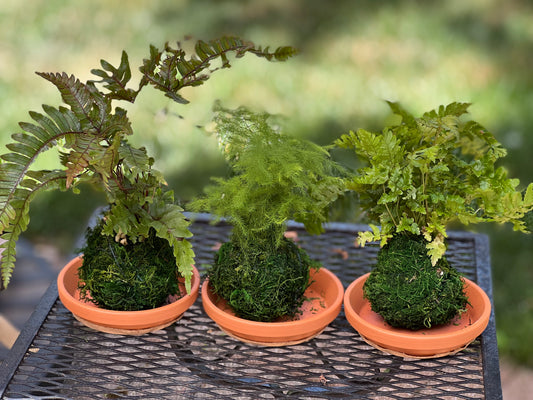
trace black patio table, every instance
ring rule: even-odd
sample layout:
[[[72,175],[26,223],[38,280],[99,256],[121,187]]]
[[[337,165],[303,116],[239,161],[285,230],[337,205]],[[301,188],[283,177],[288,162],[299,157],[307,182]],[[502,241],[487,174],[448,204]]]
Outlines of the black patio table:
[[[203,310],[200,297],[178,322],[162,330],[141,336],[121,336],[97,332],[80,324],[61,303],[55,282],[50,287],[21,333],[7,359],[2,362],[0,370],[0,398],[5,399],[121,399],[286,399],[502,399],[494,313],[485,332],[466,349],[455,355],[435,359],[417,360],[385,354],[368,345],[348,323],[343,312],[317,337],[305,343],[286,347],[262,347],[241,342],[224,334]],[[341,279],[345,288],[355,279],[370,270],[377,252],[376,246],[356,247],[354,241],[357,232],[366,228],[360,225],[336,223],[327,225],[325,233],[319,236],[309,236],[300,224],[290,223],[289,229],[297,232],[300,245]],[[462,232],[450,232],[448,258],[466,277],[478,283],[492,299],[492,289],[488,238],[484,235]],[[217,245],[228,238],[231,228],[223,222],[212,226],[207,215],[198,215],[191,227],[198,269],[205,272],[205,265],[211,263]]]

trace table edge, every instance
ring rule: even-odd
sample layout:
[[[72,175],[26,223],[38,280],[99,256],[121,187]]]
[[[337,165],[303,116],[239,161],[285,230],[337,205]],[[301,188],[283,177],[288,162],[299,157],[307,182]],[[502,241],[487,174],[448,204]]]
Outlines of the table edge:
[[[503,400],[503,396],[499,363],[499,354],[497,342],[494,300],[493,296],[492,273],[489,243],[489,237],[484,234],[476,234],[474,237],[475,243],[477,274],[478,285],[486,292],[491,302],[491,313],[488,326],[482,334],[481,339],[483,343],[482,348],[483,358],[485,365],[483,369],[484,377],[485,399]]]
[[[34,339],[47,316],[58,298],[57,283],[55,279],[50,285],[21,331],[16,341],[5,359],[0,364],[0,398],[3,398],[4,393],[12,378]]]

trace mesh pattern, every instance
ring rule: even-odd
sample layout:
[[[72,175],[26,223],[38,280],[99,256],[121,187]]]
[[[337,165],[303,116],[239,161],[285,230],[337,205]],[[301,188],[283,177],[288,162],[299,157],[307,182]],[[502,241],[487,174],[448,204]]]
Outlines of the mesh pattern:
[[[288,398],[311,399],[337,398],[386,399],[426,398],[439,399],[484,399],[483,358],[479,339],[457,355],[431,360],[412,360],[384,354],[365,343],[346,320],[343,313],[319,336],[303,344],[279,348],[261,347],[245,344],[227,336],[203,313],[200,297],[179,322],[161,331],[138,337],[119,336],[97,332],[83,326],[57,301],[35,338],[4,394],[6,398],[43,398],[108,399],[112,398],[145,399],[267,399]],[[298,233],[299,243],[309,251],[310,255],[339,276],[345,287],[358,276],[369,271],[377,253],[377,247],[358,248],[354,246],[355,226],[333,225],[320,237],[310,237],[296,224],[290,228]],[[198,220],[193,226],[194,243],[199,269],[211,262],[217,244],[227,239],[230,229],[224,225],[213,226]],[[471,279],[476,281],[475,243],[472,236],[461,235],[449,241],[449,260]]]

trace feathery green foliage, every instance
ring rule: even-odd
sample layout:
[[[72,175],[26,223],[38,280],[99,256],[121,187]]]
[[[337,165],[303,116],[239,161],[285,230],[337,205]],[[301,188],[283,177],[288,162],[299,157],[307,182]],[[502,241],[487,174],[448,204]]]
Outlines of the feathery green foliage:
[[[314,266],[306,253],[284,237],[287,220],[292,219],[302,222],[310,232],[318,234],[322,231],[322,223],[327,221],[327,208],[343,191],[343,180],[336,176],[340,169],[330,158],[325,149],[310,142],[295,139],[280,133],[278,127],[271,125],[268,114],[253,113],[243,108],[229,110],[218,107],[216,116],[217,134],[220,144],[232,168],[234,175],[226,179],[215,179],[215,185],[206,188],[206,195],[193,203],[192,207],[198,211],[209,211],[220,217],[225,217],[233,226],[231,241],[223,245],[215,257],[215,262],[209,274],[214,290],[229,301],[237,315],[253,320],[270,321],[287,314],[294,313],[301,304],[303,294],[309,283],[309,269]]]
[[[176,48],[166,44],[162,50],[151,45],[149,55],[140,68],[142,75],[137,88],[130,87],[131,71],[127,54],[123,51],[119,67],[115,67],[106,61],[101,61],[101,68],[91,72],[101,80],[83,83],[74,76],[63,73],[37,73],[43,78],[51,82],[60,92],[64,105],[57,107],[43,106],[44,113],[30,112],[33,123],[19,123],[23,132],[12,135],[14,142],[7,146],[10,152],[1,156],[0,173],[0,230],[3,242],[0,246],[3,250],[1,257],[1,286],[7,287],[15,262],[15,245],[19,235],[27,228],[29,204],[38,191],[46,189],[76,190],[80,182],[91,182],[103,187],[111,207],[105,218],[104,233],[124,239],[134,243],[147,237],[151,227],[157,236],[168,241],[173,248],[179,271],[184,277],[189,291],[192,274],[193,252],[186,238],[190,236],[187,220],[183,217],[181,208],[174,203],[173,193],[166,190],[162,174],[152,168],[153,159],[148,156],[144,148],[134,148],[126,140],[133,132],[126,110],[114,105],[114,101],[134,102],[144,86],[153,86],[178,103],[188,102],[179,93],[183,88],[202,85],[216,69],[230,67],[229,53],[239,58],[248,53],[270,60],[285,60],[296,53],[292,47],[281,47],[272,52],[237,38],[225,37],[208,42],[200,41],[196,43],[194,54],[188,56],[179,43]],[[52,148],[57,148],[63,168],[56,171],[34,171],[30,169],[36,157]],[[211,66],[215,60],[220,60],[220,66]]]
[[[336,146],[352,149],[366,165],[355,173],[347,182],[347,187],[358,193],[363,208],[372,222],[381,226],[371,225],[372,231],[361,233],[357,241],[362,245],[377,240],[384,245],[394,234],[404,232],[424,236],[428,242],[426,248],[434,266],[445,253],[446,224],[456,219],[464,224],[487,222],[512,223],[515,230],[525,231],[523,215],[533,208],[533,184],[529,184],[523,195],[516,188],[520,181],[507,177],[507,170],[494,164],[507,153],[492,134],[475,121],[466,121],[461,118],[467,111],[469,103],[454,103],[426,113],[421,118],[415,118],[396,103],[388,103],[400,120],[397,124],[387,127],[381,133],[374,133],[361,129],[343,136],[336,141]]]
[[[226,217],[233,226],[233,235],[244,249],[251,243],[269,243],[274,247],[279,244],[284,232],[286,222],[291,219],[304,223],[310,233],[317,234],[322,232],[322,223],[327,220],[328,207],[343,191],[343,180],[339,177],[340,167],[331,160],[326,149],[308,141],[301,140],[282,134],[278,126],[271,125],[269,121],[270,115],[266,113],[254,113],[244,108],[229,110],[216,106],[217,137],[234,174],[227,179],[215,179],[216,184],[206,188],[206,196],[195,201],[193,208],[200,210],[207,210],[221,217]]]

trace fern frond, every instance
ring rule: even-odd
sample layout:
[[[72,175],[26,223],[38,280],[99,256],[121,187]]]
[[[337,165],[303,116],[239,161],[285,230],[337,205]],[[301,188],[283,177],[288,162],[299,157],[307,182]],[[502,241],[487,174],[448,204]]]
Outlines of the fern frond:
[[[4,162],[0,164],[0,229],[3,233],[2,237],[6,240],[2,265],[2,278],[5,286],[9,280],[15,258],[15,243],[19,236],[27,227],[29,203],[37,191],[52,187],[70,187],[75,179],[88,164],[86,159],[73,152],[65,159],[68,163],[66,171],[57,171],[53,172],[45,171],[30,171],[30,167],[40,154],[48,149],[61,143],[65,146],[71,146],[76,147],[82,138],[86,138],[82,133],[81,123],[73,111],[63,107],[56,108],[44,105],[45,114],[30,112],[31,117],[35,123],[19,123],[24,132],[11,135],[14,142],[5,146],[11,151],[1,156]]]
[[[188,227],[190,223],[183,214],[183,209],[174,203],[174,196],[172,191],[165,191],[160,187],[147,194],[141,199],[137,198],[143,193],[137,190],[127,197],[123,196],[115,202],[106,214],[105,224],[102,232],[107,235],[114,235],[118,233],[125,235],[134,242],[147,237],[151,228],[155,229],[157,237],[168,241],[176,258],[176,264],[179,272],[185,279],[186,289],[190,292],[190,287],[194,261],[194,254],[191,244],[185,239],[193,236]],[[151,177],[137,177],[137,181],[149,180]],[[154,188],[153,184],[149,187]]]
[[[67,182],[67,188],[71,186],[75,178],[82,174],[89,166],[96,153],[101,154],[103,153],[102,149],[99,145],[100,138],[98,136],[86,134],[87,135],[77,135],[72,146],[73,150],[66,155],[63,159],[63,162],[66,168]],[[104,179],[109,173],[110,169],[104,170],[108,172],[104,175]]]
[[[387,101],[387,103],[392,112],[397,115],[402,117],[402,123],[406,124],[406,125],[411,127],[416,126],[416,124],[415,117],[401,106],[399,103],[395,102]]]
[[[63,171],[28,171],[25,179],[21,182],[19,187],[13,192],[13,198],[9,203],[9,210],[5,211],[10,215],[7,225],[3,226],[0,237],[3,241],[0,245],[0,258],[1,286],[6,287],[9,283],[14,266],[16,255],[16,243],[21,233],[25,231],[29,222],[29,204],[38,191],[56,188],[65,189],[65,184],[66,178]]]
[[[10,204],[16,198],[15,194],[31,165],[40,154],[47,150],[57,142],[79,131],[80,126],[69,109],[63,108],[56,109],[48,106],[42,106],[48,116],[31,111],[30,115],[37,124],[27,123],[18,124],[25,132],[12,135],[13,142],[6,146],[11,152],[0,156],[5,162],[0,165],[0,230],[5,229],[14,217],[12,208]]]
[[[177,205],[168,203],[167,201],[160,201],[153,204],[150,211],[151,219],[150,224],[156,231],[157,236],[168,241],[173,250],[177,266],[181,276],[185,279],[186,292],[190,294],[194,260],[194,252],[190,243],[185,239],[193,235],[188,228],[189,222],[182,213],[183,209]]]
[[[287,46],[278,48],[273,53],[267,48],[256,47],[253,43],[234,37],[223,37],[209,42],[198,41],[195,46],[195,53],[189,58],[179,43],[175,49],[167,43],[163,51],[151,46],[150,51],[150,59],[145,59],[140,69],[143,76],[142,85],[149,84],[164,92],[166,96],[181,104],[189,103],[186,99],[179,95],[178,91],[185,87],[199,86],[209,79],[210,75],[218,69],[230,67],[228,53],[234,53],[237,58],[243,57],[248,52],[271,61],[283,61],[296,54],[296,49]],[[221,67],[210,69],[211,64],[215,59],[220,59]]]
[[[282,46],[277,48],[274,52],[270,52],[268,45],[263,51],[259,46],[257,50],[251,50],[249,51],[259,57],[263,57],[270,61],[274,60],[277,61],[285,61],[290,58],[298,54],[298,50],[293,47],[289,46]]]
[[[100,62],[103,69],[95,69],[91,70],[91,73],[101,78],[103,78],[98,83],[103,83],[104,87],[109,90],[108,98],[123,100],[130,102],[134,102],[139,92],[126,87],[131,78],[131,71],[127,53],[124,50],[122,53],[120,65],[116,68],[108,62],[104,60]]]
[[[106,115],[110,112],[110,102],[89,81],[86,85],[80,81],[73,75],[68,75],[65,73],[44,73],[38,72],[37,74],[55,85],[59,91],[64,102],[69,106],[76,117],[80,122],[82,130],[85,131],[92,129],[97,132],[101,131],[103,123],[106,119]]]
[[[145,85],[151,84],[155,86],[158,82],[151,82],[151,80],[156,78],[155,73],[161,60],[164,51],[159,50],[156,46],[150,44],[149,51],[150,49],[150,54],[149,58],[143,59],[143,64],[139,67],[139,71],[142,73],[142,77],[140,81],[138,91],[140,91]]]
[[[233,110],[219,109],[216,117],[217,127],[217,134],[235,175],[228,179],[215,179],[215,185],[206,188],[204,197],[192,203],[194,211],[208,211],[222,217],[226,217],[233,226],[233,237],[243,249],[252,243],[265,243],[277,247],[282,239],[286,220],[293,219],[302,222],[310,233],[319,233],[323,231],[322,224],[328,219],[327,207],[344,192],[344,182],[335,175],[341,170],[331,158],[325,149],[313,143],[286,136],[268,123],[268,114],[253,113],[243,108]]]
[[[188,294],[191,290],[191,285],[192,279],[195,254],[192,245],[189,241],[184,239],[180,240],[174,237],[173,236],[169,242],[173,249],[173,253],[176,259],[178,270],[180,274],[184,279],[185,287]]]
[[[126,142],[122,142],[118,148],[119,156],[126,170],[130,171],[133,174],[138,174],[147,173],[151,172],[157,175],[157,172],[151,169],[154,162],[154,159],[148,156],[146,149],[143,147],[139,148],[135,148],[130,145]]]
[[[139,69],[143,76],[141,80],[139,90],[144,86],[149,84],[164,92],[166,96],[181,104],[186,104],[189,102],[177,93],[177,79],[174,75],[170,73],[169,66],[171,64],[167,59],[167,57],[163,58],[164,53],[165,52],[150,44],[150,58],[143,60],[143,64]],[[181,57],[185,58],[185,53],[181,50]],[[179,50],[175,50],[176,54]],[[161,68],[163,68],[163,72],[161,72]]]

